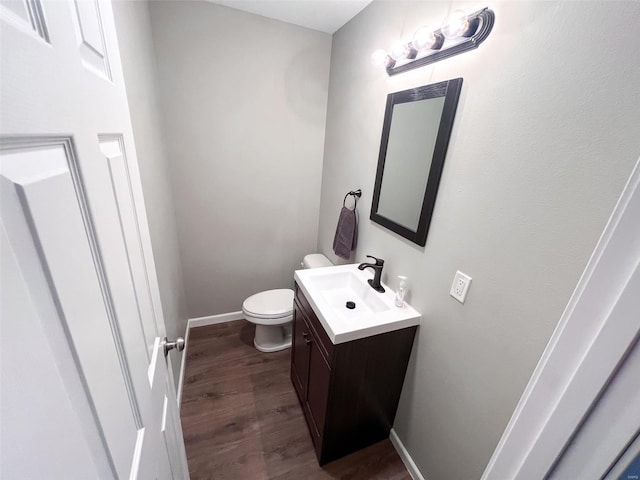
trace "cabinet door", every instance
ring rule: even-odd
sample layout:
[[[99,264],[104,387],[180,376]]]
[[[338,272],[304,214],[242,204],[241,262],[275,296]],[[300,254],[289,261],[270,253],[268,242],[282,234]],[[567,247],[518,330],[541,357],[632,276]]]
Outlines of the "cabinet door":
[[[301,401],[304,405],[307,399],[307,390],[309,374],[310,344],[310,335],[302,313],[298,304],[294,301],[294,313],[292,337],[293,337],[291,356],[291,379]]]
[[[308,387],[307,404],[311,417],[316,438],[320,438],[323,433],[327,407],[327,401],[329,392],[331,372],[330,368],[322,352],[317,344],[317,340],[314,336],[310,349],[309,364]]]

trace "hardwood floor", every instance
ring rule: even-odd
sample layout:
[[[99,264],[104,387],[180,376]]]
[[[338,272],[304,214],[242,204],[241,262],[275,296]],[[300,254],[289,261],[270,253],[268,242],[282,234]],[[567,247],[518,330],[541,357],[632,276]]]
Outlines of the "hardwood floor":
[[[182,398],[181,416],[191,479],[242,480],[278,479],[283,480],[366,479],[407,480],[411,478],[389,440],[384,441],[319,468],[301,409],[289,377],[290,361],[290,350],[272,353],[261,353],[252,346],[254,326],[245,320],[191,329]]]

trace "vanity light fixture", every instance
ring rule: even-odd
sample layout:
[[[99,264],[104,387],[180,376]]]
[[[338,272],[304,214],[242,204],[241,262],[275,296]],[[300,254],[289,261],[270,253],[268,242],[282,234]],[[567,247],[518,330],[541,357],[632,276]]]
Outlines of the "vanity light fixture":
[[[378,49],[371,55],[371,61],[375,66],[384,67],[390,76],[433,63],[478,47],[489,35],[493,27],[495,16],[493,11],[486,7],[480,10],[468,15],[462,10],[455,10],[445,19],[441,28],[437,29],[427,26],[420,27],[415,33],[411,41],[401,41],[394,45],[389,51]]]

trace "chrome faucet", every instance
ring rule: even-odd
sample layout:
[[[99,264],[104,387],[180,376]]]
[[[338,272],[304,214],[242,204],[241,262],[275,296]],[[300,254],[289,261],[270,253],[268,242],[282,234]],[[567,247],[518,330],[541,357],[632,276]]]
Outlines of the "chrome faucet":
[[[372,268],[374,271],[374,278],[368,280],[368,282],[372,288],[381,293],[385,292],[384,286],[383,288],[380,283],[382,271],[384,264],[384,260],[368,255],[366,256],[376,261],[373,263],[363,263],[358,266],[358,270],[363,270],[366,268]]]

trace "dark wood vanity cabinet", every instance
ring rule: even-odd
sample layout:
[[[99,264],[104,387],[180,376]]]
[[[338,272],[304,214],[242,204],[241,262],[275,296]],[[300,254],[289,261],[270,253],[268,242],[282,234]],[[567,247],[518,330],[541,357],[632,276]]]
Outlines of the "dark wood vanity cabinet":
[[[291,358],[291,379],[299,398],[320,465],[324,464],[384,439],[388,437],[395,415],[416,330],[415,326],[335,345],[331,341],[301,290],[296,285],[295,292]]]

